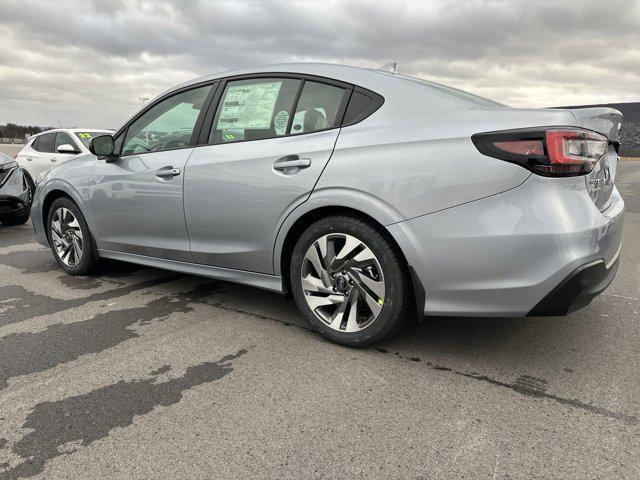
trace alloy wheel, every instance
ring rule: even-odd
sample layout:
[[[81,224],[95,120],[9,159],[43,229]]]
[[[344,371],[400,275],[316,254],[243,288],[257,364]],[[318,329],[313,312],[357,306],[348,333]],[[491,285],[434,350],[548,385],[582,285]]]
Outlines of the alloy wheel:
[[[301,273],[302,287],[307,304],[316,317],[336,331],[350,333],[360,331],[371,325],[378,317],[383,307],[385,296],[385,281],[380,263],[371,249],[362,241],[351,235],[343,233],[331,233],[320,238],[311,244],[304,257]]]
[[[79,222],[72,212],[68,208],[61,207],[55,211],[51,221],[51,237],[56,252],[61,261],[69,267],[76,267],[82,258],[84,242],[82,232]]]

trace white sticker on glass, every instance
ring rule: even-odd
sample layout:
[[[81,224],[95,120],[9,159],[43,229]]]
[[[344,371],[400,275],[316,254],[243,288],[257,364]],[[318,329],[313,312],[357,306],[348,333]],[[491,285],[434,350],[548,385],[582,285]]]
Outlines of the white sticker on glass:
[[[220,113],[217,126],[217,130],[238,129],[257,129],[270,128],[276,103],[282,83],[282,81],[245,85],[233,85],[228,88]]]
[[[289,113],[284,110],[280,110],[275,116],[274,120],[274,124],[275,130],[277,135],[284,135],[286,132],[286,128],[288,124],[289,117]]]

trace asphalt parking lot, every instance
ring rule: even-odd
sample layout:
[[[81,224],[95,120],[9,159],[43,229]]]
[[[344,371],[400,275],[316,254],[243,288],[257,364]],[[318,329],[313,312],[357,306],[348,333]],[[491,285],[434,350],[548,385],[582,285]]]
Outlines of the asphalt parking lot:
[[[49,250],[35,243],[31,226],[0,227],[0,478],[281,478],[413,478],[512,478],[640,478],[640,162],[621,162],[618,185],[628,205],[620,271],[610,288],[585,309],[564,318],[490,319],[430,318],[375,348],[354,350],[332,345],[309,331],[292,303],[272,293],[202,278],[110,262],[99,277],[72,277],[62,274]]]

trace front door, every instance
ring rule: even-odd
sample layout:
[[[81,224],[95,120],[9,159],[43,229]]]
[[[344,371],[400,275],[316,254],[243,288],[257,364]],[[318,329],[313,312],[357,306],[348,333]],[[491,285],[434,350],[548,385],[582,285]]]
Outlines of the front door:
[[[116,145],[120,145],[120,155],[111,163],[101,160],[97,161],[92,172],[89,189],[91,207],[102,249],[182,261],[191,261],[183,207],[183,184],[185,165],[193,150],[192,135],[203,106],[211,89],[210,85],[182,92],[163,100],[151,107],[131,124],[116,140]]]
[[[331,155],[339,133],[339,126],[348,94],[347,89],[335,85],[289,78],[256,78],[228,82],[221,96],[213,122],[208,145],[197,147],[187,163],[185,179],[185,210],[192,254],[196,262],[221,267],[273,274],[273,248],[278,228],[289,211],[307,199]]]

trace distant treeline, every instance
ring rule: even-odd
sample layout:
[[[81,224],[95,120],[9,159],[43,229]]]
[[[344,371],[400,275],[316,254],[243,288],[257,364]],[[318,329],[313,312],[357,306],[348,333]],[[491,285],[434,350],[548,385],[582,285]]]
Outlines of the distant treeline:
[[[5,125],[0,125],[0,137],[11,138],[25,138],[25,135],[32,135],[43,131],[49,129],[37,126],[25,126],[9,123]]]

